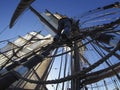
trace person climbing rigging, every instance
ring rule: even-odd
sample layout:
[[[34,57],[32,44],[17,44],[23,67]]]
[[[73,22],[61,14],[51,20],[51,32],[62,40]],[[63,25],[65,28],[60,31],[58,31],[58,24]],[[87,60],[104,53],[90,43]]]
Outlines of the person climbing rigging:
[[[72,28],[76,29],[73,27],[73,24],[76,24],[78,27],[79,21],[78,19],[75,23],[75,20],[71,19],[73,18],[64,17],[62,18],[58,21],[58,33],[55,35],[54,40],[54,41],[58,41],[60,38],[61,37],[63,38],[61,39],[66,39],[70,38],[70,32],[74,29]]]

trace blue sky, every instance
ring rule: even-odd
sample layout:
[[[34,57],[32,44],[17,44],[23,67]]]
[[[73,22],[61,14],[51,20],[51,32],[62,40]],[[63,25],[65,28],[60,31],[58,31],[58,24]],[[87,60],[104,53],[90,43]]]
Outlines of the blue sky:
[[[19,35],[23,36],[24,35],[28,32],[32,31],[36,31],[43,30],[45,31],[43,24],[42,26],[41,24],[34,14],[29,10],[28,10],[22,15],[14,26],[13,28],[9,29],[8,26],[10,22],[12,16],[17,6],[20,1],[21,0],[0,0],[0,13],[1,11],[0,18],[0,32],[4,30],[5,28],[5,31],[1,34],[0,35],[0,41],[6,39],[17,37]],[[44,12],[46,8],[47,9],[52,12],[58,12],[62,14],[66,15],[70,17],[77,17],[83,13],[89,10],[91,10],[100,6],[103,6],[115,2],[119,0],[36,0],[32,5],[34,8],[40,12]]]
[[[44,27],[39,21],[35,15],[29,10],[28,10],[21,16],[17,22],[13,27],[14,28],[9,29],[8,25],[9,25],[11,18],[17,6],[20,1],[21,0],[0,0],[0,32],[4,30],[6,30],[1,34],[0,35],[0,41],[7,39],[13,38],[15,37],[16,39],[18,35],[20,35],[22,36],[29,32],[33,31],[37,31],[42,30],[43,32],[41,33],[45,34],[46,32]],[[118,1],[120,0],[36,0],[36,1],[32,3],[32,5],[37,11],[42,12],[44,12],[46,8],[47,9],[52,12],[58,12],[62,14],[66,15],[70,17],[77,17],[84,13],[85,12],[96,8],[102,6],[110,4],[114,2]],[[0,48],[2,44],[0,42]]]

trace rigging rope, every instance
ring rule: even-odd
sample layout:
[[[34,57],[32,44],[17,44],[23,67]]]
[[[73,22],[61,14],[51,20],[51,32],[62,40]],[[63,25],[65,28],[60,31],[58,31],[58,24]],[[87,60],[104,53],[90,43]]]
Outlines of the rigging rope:
[[[23,46],[25,46],[35,37],[36,37],[37,34],[38,35],[41,31],[37,32],[35,36],[34,34],[34,36],[30,38],[27,42],[16,51],[16,54],[21,50],[25,47]],[[11,60],[14,56],[13,54],[7,61],[4,65],[1,66],[0,70],[1,70],[10,62],[8,61],[12,61]]]
[[[0,35],[4,33],[6,31],[9,26],[8,24],[0,33]]]
[[[80,72],[74,74],[70,76],[68,76],[64,78],[53,80],[44,81],[40,81],[30,80],[20,76],[20,75],[18,75],[19,77],[20,78],[28,82],[39,84],[52,84],[59,83],[71,80],[73,78],[79,78],[77,77],[82,78],[85,74],[86,73],[90,71],[98,66],[104,62],[110,57],[114,54],[112,53],[115,53],[120,47],[119,43],[116,48],[111,51],[111,52],[101,59],[99,60],[95,63],[89,67]]]
[[[82,18],[91,14],[92,14],[102,11],[113,8],[120,8],[120,2],[116,2],[113,4],[107,5],[103,7],[98,7],[97,9],[91,10],[87,12],[80,16],[80,18]]]

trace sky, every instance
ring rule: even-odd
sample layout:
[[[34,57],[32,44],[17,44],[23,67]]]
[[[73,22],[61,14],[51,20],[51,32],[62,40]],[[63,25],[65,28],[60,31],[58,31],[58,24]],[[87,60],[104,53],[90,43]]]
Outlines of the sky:
[[[15,25],[10,30],[9,25],[10,21],[15,10],[20,1],[21,0],[0,0],[0,32],[0,41],[13,38],[17,38],[19,35],[22,36],[28,33],[29,32],[34,31],[38,31],[42,30],[42,34],[46,34],[47,33],[44,27],[40,22],[38,18],[28,9],[24,12]],[[83,13],[101,6],[108,5],[115,2],[120,1],[118,0],[36,0],[36,1],[32,3],[32,5],[37,11],[42,12],[44,12],[46,8],[47,9],[52,12],[54,13],[56,12],[60,13],[69,17],[78,17],[83,14]],[[4,44],[0,43],[0,47],[4,46],[2,45]]]
[[[36,16],[28,9],[23,13],[17,21],[17,22],[10,30],[9,25],[10,21],[15,10],[17,6],[20,1],[21,0],[0,0],[0,13],[1,11],[0,18],[0,41],[1,41],[6,39],[17,38],[18,35],[22,36],[28,33],[28,32],[35,31],[43,30],[43,32],[41,33],[45,34],[46,32],[44,27],[40,22]],[[53,13],[57,12],[70,17],[78,17],[83,13],[90,10],[94,9],[98,7],[113,3],[113,2],[120,1],[118,0],[36,0],[36,1],[32,3],[32,5],[36,10],[40,12],[44,12],[46,8],[47,9]],[[1,33],[2,31],[2,35]]]

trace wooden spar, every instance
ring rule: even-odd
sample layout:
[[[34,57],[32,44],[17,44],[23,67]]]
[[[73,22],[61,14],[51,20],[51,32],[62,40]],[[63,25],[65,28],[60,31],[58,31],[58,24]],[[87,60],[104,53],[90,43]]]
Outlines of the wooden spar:
[[[85,81],[83,83],[86,85],[97,82],[104,79],[104,78],[108,78],[115,75],[115,72],[112,70],[111,69],[110,67],[96,72],[93,72],[93,74],[85,76],[87,77]],[[119,74],[120,70],[120,66],[119,65],[120,63],[118,63],[112,66],[116,72],[117,71]]]
[[[37,16],[38,16],[41,21],[46,25],[55,33],[57,33],[57,29],[56,31],[55,27],[52,26],[42,15],[37,12],[34,8],[30,6],[30,10]]]
[[[25,12],[25,9],[29,7],[31,3],[32,3],[36,0],[21,0],[21,1],[17,7],[14,13],[10,22],[9,27],[12,28],[14,24],[17,19],[23,12],[24,10]]]

